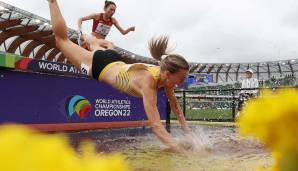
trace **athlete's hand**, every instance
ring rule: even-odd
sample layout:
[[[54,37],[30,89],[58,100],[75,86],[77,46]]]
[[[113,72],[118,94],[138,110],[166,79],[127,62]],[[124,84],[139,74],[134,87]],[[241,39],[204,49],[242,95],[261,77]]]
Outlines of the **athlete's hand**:
[[[191,128],[187,127],[189,126],[184,126],[186,127],[183,127],[183,131],[187,134],[192,134],[193,133]]]
[[[131,31],[135,31],[135,26],[131,27],[127,30]]]
[[[187,155],[188,153],[186,149],[185,149],[183,145],[179,144],[171,148],[172,153],[173,152],[182,154]]]

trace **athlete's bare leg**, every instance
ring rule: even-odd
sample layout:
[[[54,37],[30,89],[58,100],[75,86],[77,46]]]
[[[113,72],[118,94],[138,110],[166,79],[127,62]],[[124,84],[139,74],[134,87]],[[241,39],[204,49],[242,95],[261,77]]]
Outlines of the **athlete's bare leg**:
[[[114,47],[113,43],[107,40],[103,39],[97,39],[97,42],[98,46],[104,47],[104,48],[108,49],[112,49]]]
[[[85,34],[84,33],[81,37],[81,41],[88,45],[90,51],[102,50],[113,49],[114,46],[113,43],[104,39],[99,39],[93,36]]]
[[[93,52],[91,52],[77,45],[70,40],[69,39],[67,33],[67,27],[64,19],[59,8],[58,4],[56,0],[48,0],[49,4],[53,33],[54,31],[57,46],[71,63],[76,67],[81,70],[82,65],[87,66],[89,70],[88,73],[92,73],[90,71],[92,66],[92,62]]]

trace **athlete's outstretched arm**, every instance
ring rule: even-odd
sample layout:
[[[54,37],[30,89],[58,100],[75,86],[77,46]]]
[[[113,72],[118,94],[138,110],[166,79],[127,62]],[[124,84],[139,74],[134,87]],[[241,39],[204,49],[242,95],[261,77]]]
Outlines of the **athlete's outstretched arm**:
[[[166,130],[164,126],[162,125],[157,107],[157,92],[156,88],[154,88],[153,84],[152,77],[150,78],[144,78],[143,82],[146,82],[146,84],[142,84],[142,94],[144,106],[145,111],[151,126],[153,132],[161,141],[167,145],[173,150],[177,152],[180,152],[185,153],[184,149],[180,147]]]
[[[53,31],[55,35],[56,44],[57,46],[71,63],[76,67],[81,70],[81,64],[83,63],[89,67],[91,69],[93,53],[82,48],[74,43],[70,40],[69,39],[67,33],[67,27],[58,5],[57,0],[48,0],[50,11],[52,26]]]
[[[172,89],[166,89],[166,94],[169,100],[170,105],[171,109],[176,115],[179,121],[182,126],[183,130],[187,133],[190,133],[191,131],[191,130],[188,125],[185,119],[184,114],[182,111],[180,106],[174,93],[174,90]]]
[[[125,30],[119,25],[118,21],[114,18],[113,17],[113,22],[116,28],[124,35],[132,31],[135,31],[135,27],[133,26],[134,27],[129,27],[129,28]]]
[[[82,17],[78,19],[78,29],[81,30],[82,28],[82,22],[84,21],[93,19],[97,17],[97,15],[100,15],[98,13],[94,13],[92,14],[91,14],[87,16]]]

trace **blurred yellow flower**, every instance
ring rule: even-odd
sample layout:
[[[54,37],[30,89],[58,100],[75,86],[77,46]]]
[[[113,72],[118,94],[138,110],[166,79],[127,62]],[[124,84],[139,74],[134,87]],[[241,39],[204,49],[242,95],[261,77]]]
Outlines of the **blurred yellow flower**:
[[[243,110],[239,119],[238,122],[241,134],[245,136],[253,136],[259,139],[268,147],[273,151],[273,156],[277,162],[275,166],[272,170],[280,170],[285,171],[298,170],[298,91],[296,90],[289,89],[274,93],[272,92],[266,91],[262,93],[262,97],[250,101]]]
[[[80,156],[79,154],[75,153],[68,143],[67,139],[61,135],[51,135],[38,133],[22,126],[12,125],[0,127],[0,169],[7,171],[22,171],[26,170],[35,171],[86,171],[129,171],[128,166],[122,158],[118,155],[104,156],[100,156],[96,154],[92,145],[88,143],[83,149],[83,154]]]

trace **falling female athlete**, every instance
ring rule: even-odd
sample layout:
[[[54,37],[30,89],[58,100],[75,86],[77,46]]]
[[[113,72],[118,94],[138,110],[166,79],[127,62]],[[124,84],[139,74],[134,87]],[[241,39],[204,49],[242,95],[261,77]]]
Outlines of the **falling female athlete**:
[[[81,47],[70,41],[68,37],[66,24],[60,11],[56,0],[48,0],[51,16],[53,33],[54,31],[57,46],[74,66],[86,71],[86,74],[95,79],[106,83],[121,91],[133,96],[139,97],[143,99],[144,108],[151,127],[154,134],[163,142],[175,151],[184,153],[185,151],[183,147],[178,144],[166,130],[162,124],[157,106],[157,90],[162,87],[164,88],[170,103],[171,108],[176,115],[183,129],[186,133],[191,133],[191,130],[186,122],[182,111],[178,103],[174,93],[174,88],[179,84],[183,82],[187,76],[189,71],[189,65],[185,59],[182,56],[174,54],[167,54],[168,37],[161,37],[157,39],[152,39],[149,43],[149,49],[153,58],[160,61],[160,65],[156,66],[139,63],[131,64],[127,64],[121,61],[121,56],[116,52],[112,50],[104,50],[89,51]],[[165,55],[163,59],[161,57]]]

